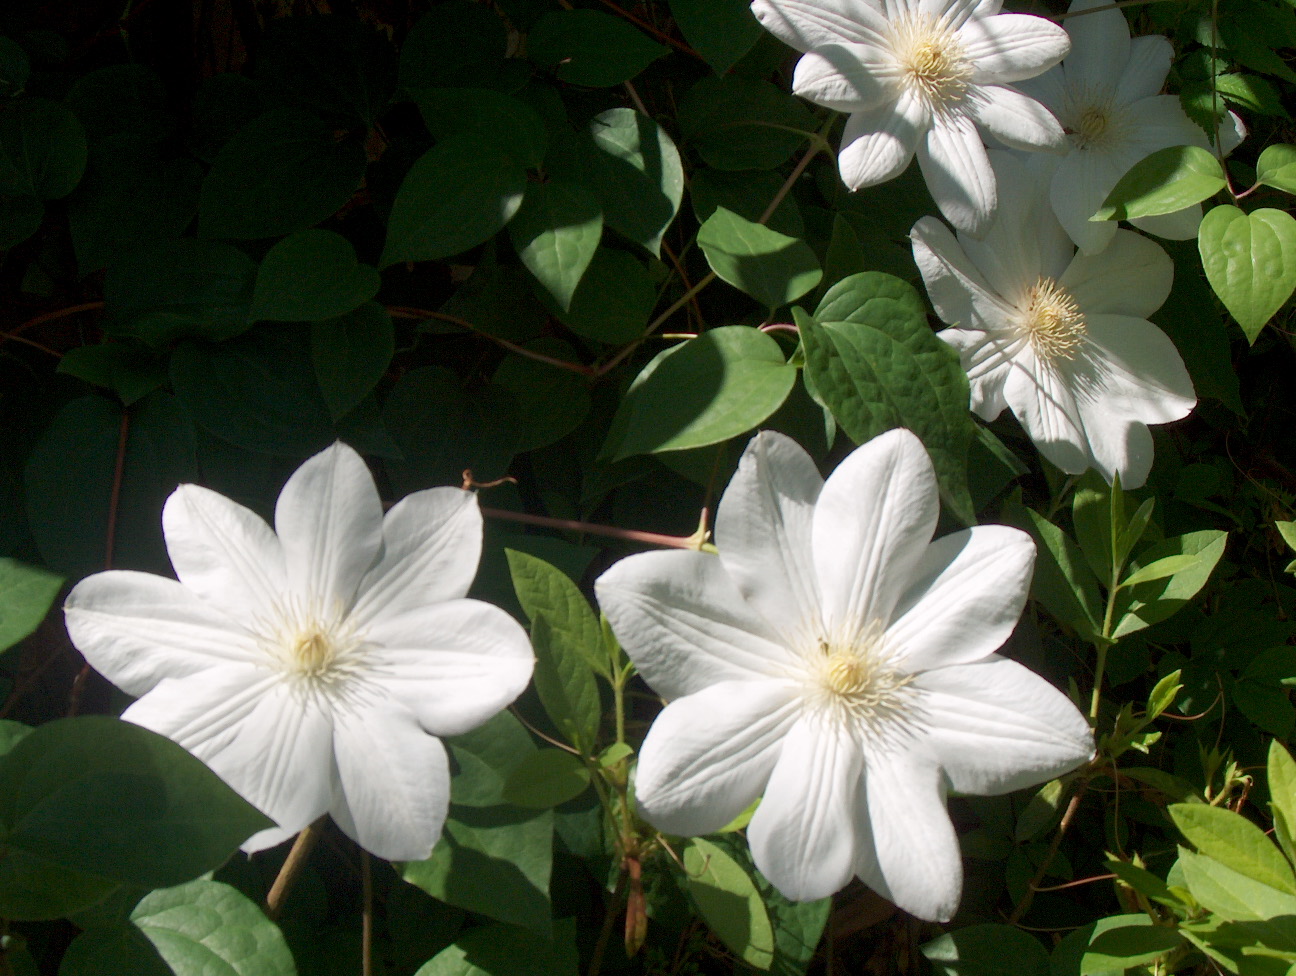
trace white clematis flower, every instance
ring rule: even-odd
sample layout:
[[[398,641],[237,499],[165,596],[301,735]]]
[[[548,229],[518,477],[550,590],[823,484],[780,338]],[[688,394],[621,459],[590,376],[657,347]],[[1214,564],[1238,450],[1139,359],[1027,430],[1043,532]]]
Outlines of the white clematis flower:
[[[938,316],[952,326],[938,336],[958,349],[971,386],[971,410],[989,421],[1009,407],[1041,453],[1068,474],[1096,468],[1110,483],[1118,472],[1123,486],[1141,487],[1150,469],[1154,446],[1147,426],[1182,419],[1197,403],[1192,382],[1172,341],[1146,318],[1163,304],[1172,286],[1173,262],[1155,242],[1121,229],[1106,250],[1092,256],[1077,254],[1047,203],[1043,189],[1018,161],[1001,152],[991,154],[1001,184],[1011,188],[1004,194],[997,219],[981,241],[954,235],[934,217],[921,218],[911,232],[914,256]]]
[[[327,812],[362,848],[392,861],[426,858],[439,837],[448,811],[450,779],[446,753],[438,737],[472,730],[513,700],[527,686],[534,664],[529,642],[519,623],[494,606],[465,598],[479,562],[482,530],[476,495],[453,488],[437,488],[408,495],[385,516],[371,474],[357,452],[338,443],[300,466],[277,499],[274,531],[256,513],[196,484],[178,487],[164,507],[163,528],[177,580],[137,572],[109,571],[82,580],[65,601],[68,632],[89,663],[136,700],[122,717],[171,738],[194,754],[279,826],[250,837],[243,849],[253,852],[280,843]]]
[[[1069,134],[1066,156],[1033,159],[1046,172],[1053,209],[1074,243],[1087,254],[1100,251],[1114,238],[1117,221],[1090,221],[1121,177],[1139,161],[1158,150],[1186,144],[1211,149],[1205,132],[1187,117],[1176,95],[1160,94],[1173,60],[1173,47],[1163,35],[1142,36],[1131,40],[1128,24],[1121,10],[1109,9],[1066,19],[1065,28],[1072,41],[1071,52],[1059,66],[1022,84],[1020,88],[1050,108]],[[1178,240],[1194,238],[1203,215],[1199,204],[1177,212],[1133,220],[1133,225],[1161,237]],[[1229,111],[1221,128],[1220,141],[1225,153],[1235,148],[1246,132],[1240,119]],[[1108,0],[1072,0],[1070,13],[1107,5]]]
[[[947,920],[957,908],[963,883],[958,841],[944,805],[947,791],[994,795],[1041,782],[1073,769],[1092,755],[1093,743],[1087,722],[1063,694],[1025,668],[994,653],[1013,631],[1026,598],[1035,552],[1028,535],[1004,526],[982,526],[931,541],[939,511],[932,463],[915,435],[896,429],[855,450],[824,483],[809,455],[784,435],[762,432],[749,445],[719,506],[715,532],[720,556],[689,551],[643,553],[618,561],[595,585],[614,632],[649,684],[670,702],[656,719],[642,746],[634,788],[640,810],[651,823],[670,834],[699,835],[719,829],[763,794],[747,832],[755,864],[784,895],[800,901],[828,896],[856,876],[901,907],[925,919]]]
[[[804,55],[795,68],[793,91],[811,101],[848,114],[838,161],[844,185],[853,190],[890,180],[905,170],[915,153],[927,186],[946,218],[963,230],[977,235],[986,228],[996,206],[996,189],[979,126],[1011,148],[1060,150],[1066,144],[1063,129],[1047,109],[1010,86],[1056,65],[1070,47],[1065,30],[1037,16],[998,13],[1003,0],[753,0],[752,9],[764,27]]]

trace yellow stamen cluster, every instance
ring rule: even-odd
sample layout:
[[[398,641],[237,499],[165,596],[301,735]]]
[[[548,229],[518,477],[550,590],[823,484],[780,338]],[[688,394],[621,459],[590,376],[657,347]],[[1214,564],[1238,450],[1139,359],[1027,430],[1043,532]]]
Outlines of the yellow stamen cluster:
[[[1083,345],[1087,331],[1084,316],[1071,294],[1051,278],[1041,277],[1030,290],[1019,323],[1019,330],[1029,342],[1038,358],[1044,361],[1059,359],[1074,359]]]
[[[1077,121],[1075,131],[1076,141],[1080,148],[1087,148],[1101,143],[1110,125],[1110,113],[1100,106],[1090,106],[1081,113]]]
[[[867,634],[849,643],[841,644],[821,639],[812,672],[818,698],[823,706],[838,718],[849,720],[858,727],[877,732],[883,723],[897,715],[902,699],[901,691],[913,678],[898,672],[883,648],[879,635],[880,628],[874,627]]]
[[[264,636],[261,642],[273,667],[285,673],[313,684],[334,682],[356,671],[364,644],[341,607],[324,608],[311,601],[305,604],[289,600],[277,606],[273,620],[259,622],[256,628]]]
[[[955,33],[929,17],[917,16],[900,21],[895,27],[894,50],[908,85],[917,91],[932,111],[945,110],[958,103],[966,93],[973,70]]]

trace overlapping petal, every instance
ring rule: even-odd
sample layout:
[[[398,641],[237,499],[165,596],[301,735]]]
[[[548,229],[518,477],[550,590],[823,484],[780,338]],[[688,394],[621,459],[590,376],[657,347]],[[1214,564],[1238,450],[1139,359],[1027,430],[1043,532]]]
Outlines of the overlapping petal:
[[[806,54],[798,61],[793,78],[793,91],[804,98],[837,111],[848,112],[864,112],[896,99],[895,70],[882,50],[871,45],[855,44],[831,44]]]
[[[1049,110],[1033,98],[1006,86],[984,86],[967,99],[969,115],[1002,143],[1010,148],[1028,151],[1040,149],[1058,150],[1065,145],[1066,137],[1061,125]]]
[[[909,165],[926,125],[925,113],[921,102],[906,91],[902,91],[894,102],[887,102],[873,109],[850,114],[844,127],[838,159],[840,175],[847,188],[854,190],[884,182],[898,176]]]
[[[996,206],[996,181],[979,134],[972,118],[961,115],[937,118],[917,147],[916,156],[929,191],[941,212],[958,230],[977,236],[988,228]]]
[[[786,44],[803,52],[842,42],[876,45],[884,43],[889,32],[884,15],[872,5],[851,0],[754,0],[751,9],[762,25]]]
[[[973,67],[972,84],[1005,84],[1032,78],[1059,62],[1069,51],[1071,43],[1065,30],[1042,17],[1012,13],[989,16],[974,16],[961,26],[958,37],[963,52]]]
[[[1087,314],[1114,314],[1145,318],[1159,309],[1168,297],[1173,283],[1174,265],[1168,254],[1155,243],[1140,235],[1122,230],[1116,232],[1109,246],[1094,255],[1078,254],[1059,278],[1059,284],[1066,288]]]

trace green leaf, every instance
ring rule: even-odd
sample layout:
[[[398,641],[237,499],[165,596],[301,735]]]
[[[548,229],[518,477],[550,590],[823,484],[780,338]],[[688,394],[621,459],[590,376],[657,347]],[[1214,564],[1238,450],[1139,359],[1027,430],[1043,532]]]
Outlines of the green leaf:
[[[1286,826],[1296,825],[1296,762],[1284,746],[1276,740],[1270,742],[1267,764],[1267,774],[1270,797],[1270,806],[1275,815],[1275,821],[1280,815]]]
[[[1124,510],[1123,494],[1118,489],[1108,486],[1097,472],[1091,471],[1086,473],[1076,487],[1073,497],[1072,511],[1077,541],[1090,567],[1099,581],[1106,585],[1111,583],[1113,571],[1113,537],[1123,526],[1115,523],[1123,522]]]
[[[416,972],[414,976],[536,976],[542,972],[545,976],[578,976],[578,958],[573,919],[554,921],[551,932],[523,931],[508,925],[491,925],[474,928],[459,936],[453,944],[439,953]]]
[[[38,567],[28,566],[10,558],[0,558],[0,651],[7,650],[33,632],[44,619],[62,587],[63,578]]]
[[[1199,230],[1198,244],[1205,272],[1211,286],[1252,343],[1266,323],[1287,302],[1296,286],[1296,219],[1281,210],[1263,208],[1248,214],[1232,205],[1214,207],[1204,218]]]
[[[30,75],[30,64],[27,54],[19,44],[7,37],[0,37],[0,97],[12,97],[22,92]]]
[[[0,172],[4,173],[0,187],[0,192],[17,195],[26,192],[43,201],[61,199],[73,191],[85,171],[88,152],[86,134],[76,116],[64,104],[41,98],[22,98],[7,105],[0,113]]]
[[[1180,848],[1179,865],[1190,893],[1203,907],[1227,920],[1236,921],[1260,920],[1283,915],[1296,915],[1296,897],[1255,880],[1209,857]]]
[[[1225,187],[1226,183],[1219,161],[1208,151],[1199,147],[1183,145],[1170,147],[1153,153],[1136,164],[1119,180],[1091,220],[1126,220],[1175,212],[1207,199]]]
[[[151,892],[138,903],[131,914],[131,921],[148,939],[176,976],[211,976],[217,974],[236,976],[295,976],[296,970],[291,953],[278,927],[247,897],[231,886],[210,880],[196,880],[176,887]]]
[[[24,241],[36,233],[44,219],[45,209],[43,205],[34,195],[29,193],[12,196],[7,195],[0,188],[0,250],[6,250]],[[0,183],[3,183],[4,174],[0,171]]]
[[[513,217],[521,205],[526,185],[525,171],[512,157],[474,134],[465,133],[442,140],[416,161],[404,178],[393,206],[380,268],[407,261],[430,261],[458,254],[494,236]]]
[[[699,229],[697,239],[711,268],[720,278],[754,298],[770,309],[785,305],[813,289],[823,277],[816,255],[805,242],[779,233],[757,223],[749,221],[723,207],[718,207]]]
[[[313,323],[311,329],[311,354],[319,387],[333,419],[337,420],[349,413],[370,393],[385,374],[395,350],[394,327],[390,316],[381,304],[368,302],[337,318]]]
[[[11,846],[0,857],[0,913],[4,918],[19,921],[42,921],[62,918],[98,904],[119,887],[117,882],[97,875],[70,870]]]
[[[489,807],[452,807],[442,837],[427,861],[405,863],[401,872],[404,879],[441,901],[547,936],[552,922],[549,894],[554,824],[552,811],[535,812],[504,806]]]
[[[538,113],[521,99],[485,88],[426,88],[415,91],[415,98],[429,130],[438,141],[462,133],[474,135],[512,157],[523,167],[537,169],[544,160],[549,138],[544,122]]]
[[[506,554],[518,599],[531,621],[531,637],[536,656],[535,686],[546,711],[555,724],[584,755],[591,755],[597,737],[602,710],[594,669],[603,667],[601,631],[588,603],[567,577],[548,563],[522,552],[507,549]]]
[[[166,346],[181,338],[203,338],[217,341],[235,337],[250,327],[248,312],[254,289],[256,267],[244,252],[224,243],[183,238],[157,241],[133,250],[113,262],[105,280],[105,332],[113,336],[137,338],[153,346]]]
[[[1183,939],[1173,927],[1153,926],[1148,916],[1140,914],[1110,917],[1099,920],[1080,964],[1080,976],[1086,976],[1128,969],[1143,964],[1150,963],[1183,944]]]
[[[1178,669],[1162,677],[1156,684],[1148,696],[1145,716],[1148,721],[1156,719],[1170,707],[1182,686],[1180,680],[1182,672]]]
[[[1198,560],[1197,555],[1171,555],[1155,561],[1130,574],[1121,582],[1121,586],[1133,586],[1143,583],[1170,577],[1196,564]]]
[[[965,927],[941,936],[921,946],[920,950],[931,964],[937,976],[1049,976],[1049,955],[1037,939],[1018,928],[999,924],[983,924]]]
[[[796,369],[785,362],[781,348],[775,339],[749,326],[728,326],[712,330],[665,350],[648,363],[632,383],[615,415],[602,454],[616,461],[640,453],[653,453],[716,444],[749,431],[773,414],[787,397],[796,379]]]
[[[596,251],[575,292],[569,309],[564,311],[554,304],[554,314],[577,335],[605,343],[620,344],[635,341],[643,336],[657,299],[657,292],[649,273],[642,262],[628,252],[602,247]]]
[[[650,118],[627,108],[614,108],[595,116],[588,125],[594,148],[588,159],[593,188],[601,203],[606,224],[655,256],[659,255],[662,238],[678,211],[683,198],[684,174],[678,151],[667,133]]]
[[[1204,804],[1172,804],[1167,810],[1177,827],[1199,852],[1256,881],[1296,896],[1296,877],[1284,857],[1260,829],[1244,817],[1229,810]]]
[[[505,804],[504,788],[510,774],[523,761],[538,750],[530,737],[517,718],[505,710],[472,731],[445,740],[457,769],[451,784],[451,802],[457,806],[474,807],[487,807]]]
[[[1296,522],[1289,521],[1278,520],[1273,523],[1290,549],[1296,550]],[[1284,569],[1285,572],[1292,573],[1296,573],[1296,560],[1292,560]]]
[[[1060,779],[1053,779],[1042,786],[1030,799],[1018,817],[1014,832],[1014,840],[1018,843],[1022,843],[1040,835],[1054,824],[1060,816],[1060,803],[1066,792],[1066,784]]]
[[[775,944],[773,928],[760,893],[752,879],[739,863],[717,845],[702,838],[690,839],[683,851],[687,890],[707,924],[728,948],[750,965],[760,970],[768,970],[773,962]]]
[[[103,976],[128,973],[132,976],[174,976],[175,971],[164,961],[153,944],[137,926],[124,921],[112,926],[92,927],[78,935],[69,945],[60,962],[58,976]]]
[[[98,716],[55,720],[36,729],[0,760],[0,830],[5,844],[60,867],[146,887],[174,884],[219,866],[249,835],[273,825],[202,763],[169,739],[121,720]]]
[[[523,453],[552,444],[572,432],[589,413],[592,405],[588,382],[574,373],[521,355],[507,355],[492,378],[494,383],[512,393],[517,403],[520,426],[520,439],[517,444],[517,453]],[[523,347],[569,362],[579,362],[574,349],[559,339],[540,339]]]
[[[365,148],[355,139],[337,140],[333,129],[315,116],[297,110],[278,107],[258,117],[229,139],[217,154],[202,186],[199,214],[199,234],[204,238],[255,239],[281,236],[314,226],[339,211],[360,187],[366,165]]]
[[[565,311],[569,310],[573,296],[596,251],[602,234],[603,218],[601,206],[592,192],[579,184],[553,180],[546,183],[529,185],[521,206],[509,226],[510,236],[521,261]]]
[[[1256,164],[1256,182],[1296,195],[1296,145],[1279,143],[1267,146],[1261,153]]]
[[[578,757],[560,749],[540,749],[526,757],[513,768],[505,783],[503,793],[506,803],[530,809],[549,809],[581,795],[590,785],[590,772]]]
[[[554,69],[559,80],[572,84],[591,87],[609,87],[630,80],[655,60],[669,53],[669,49],[649,38],[625,20],[599,10],[563,10],[547,12],[536,22],[527,39],[527,54],[536,64]]]
[[[1145,534],[1156,504],[1156,498],[1149,498],[1141,503],[1122,528],[1116,533],[1114,559],[1118,565],[1124,566],[1133,550]]]
[[[407,91],[416,92],[424,88],[487,85],[496,75],[502,65],[508,42],[507,30],[503,19],[493,10],[469,0],[452,0],[437,5],[417,21],[401,48],[399,64],[399,82]]]
[[[381,282],[377,271],[369,266],[360,264],[351,243],[335,232],[317,229],[298,232],[280,241],[267,253],[257,272],[249,317],[251,321],[269,320],[286,321],[319,321],[345,315],[372,299],[378,292]]]
[[[318,384],[306,327],[261,326],[235,339],[218,344],[191,342],[178,347],[172,357],[171,380],[177,395],[197,423],[216,436],[245,449],[257,452],[300,457],[322,449],[337,437],[329,409]]]
[[[1043,605],[1050,615],[1074,630],[1085,640],[1098,633],[1098,622],[1102,604],[1097,580],[1077,546],[1061,529],[1049,522],[1040,514],[1017,503],[1004,511],[1004,520],[1029,532],[1037,544],[1037,556],[1031,590],[1032,597]]]
[[[1282,97],[1272,83],[1263,78],[1254,75],[1240,74],[1224,74],[1215,76],[1214,83],[1219,93],[1230,102],[1252,112],[1265,115],[1284,117],[1288,115],[1282,104]]]
[[[757,222],[783,185],[783,178],[777,171],[758,171],[730,172],[712,169],[697,169],[691,174],[689,190],[693,212],[699,223],[703,223],[714,214],[719,207],[724,207],[746,220]],[[794,197],[786,194],[764,225],[770,229],[794,238],[806,238],[806,229],[804,219]],[[857,271],[860,266],[850,268],[850,273]]]
[[[701,55],[717,74],[723,76],[753,47],[762,34],[761,25],[752,14],[748,0],[670,0],[670,10],[687,43]]]
[[[803,103],[768,81],[732,75],[721,78],[705,77],[691,88],[680,104],[678,119],[683,138],[695,147],[707,165],[720,170],[771,170],[785,163],[818,127],[818,120]]]
[[[1228,534],[1217,530],[1203,530],[1161,541],[1142,551],[1131,564],[1136,572],[1143,567],[1172,556],[1187,555],[1195,557],[1195,561],[1166,578],[1143,583],[1119,590],[1114,637],[1119,638],[1166,619],[1184,606],[1204,587],[1224,551]]]
[[[1115,874],[1119,880],[1134,890],[1159,903],[1178,908],[1184,903],[1171,892],[1166,882],[1150,872],[1131,863],[1117,860],[1105,860],[1104,865]]]
[[[905,427],[917,434],[932,457],[943,500],[957,517],[970,525],[975,517],[967,488],[967,455],[974,428],[968,409],[968,384],[956,351],[936,337],[927,324],[924,304],[910,284],[875,271],[847,277],[828,290],[812,318],[797,314],[806,360],[807,385],[817,393],[850,438],[860,444],[891,428]]]

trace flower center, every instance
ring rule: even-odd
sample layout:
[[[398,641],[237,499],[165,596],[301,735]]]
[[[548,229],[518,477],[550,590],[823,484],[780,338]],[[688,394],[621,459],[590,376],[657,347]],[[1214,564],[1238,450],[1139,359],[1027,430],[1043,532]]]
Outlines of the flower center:
[[[1081,150],[1110,151],[1128,136],[1129,122],[1115,99],[1115,91],[1104,85],[1072,87],[1067,91],[1063,110],[1060,116],[1074,146]]]
[[[316,631],[310,631],[298,636],[292,648],[292,656],[297,673],[311,677],[319,677],[325,675],[330,669],[336,654],[336,649],[330,635]]]
[[[1083,111],[1078,120],[1076,130],[1077,142],[1081,148],[1087,148],[1091,145],[1100,141],[1109,128],[1110,118],[1109,113],[1098,107],[1090,107]]]
[[[932,111],[946,110],[957,104],[966,93],[973,70],[955,33],[926,15],[919,15],[902,20],[896,25],[894,37],[895,51],[907,84],[919,94]]]
[[[913,677],[898,670],[882,645],[880,624],[869,627],[864,635],[845,644],[820,638],[811,671],[813,697],[826,712],[865,731],[876,732],[899,717],[906,696],[903,691]]]
[[[1082,346],[1087,332],[1083,313],[1070,293],[1051,278],[1041,277],[1028,293],[1026,305],[1018,324],[1020,332],[1030,343],[1037,357],[1045,362],[1060,358],[1073,360]]]
[[[278,605],[274,619],[268,622],[258,622],[256,628],[262,635],[261,644],[273,668],[315,686],[331,684],[356,672],[362,664],[365,643],[340,607],[323,608],[314,600],[302,601],[289,598]]]

